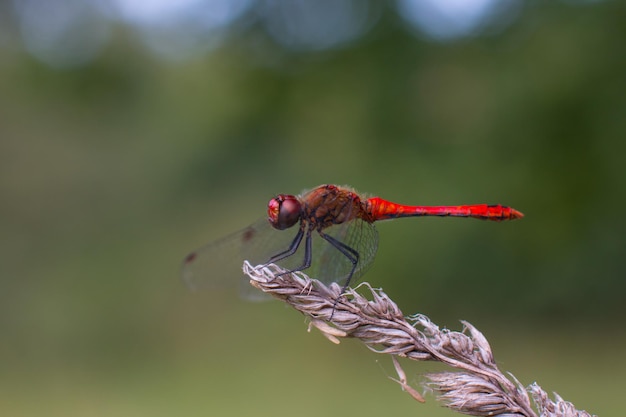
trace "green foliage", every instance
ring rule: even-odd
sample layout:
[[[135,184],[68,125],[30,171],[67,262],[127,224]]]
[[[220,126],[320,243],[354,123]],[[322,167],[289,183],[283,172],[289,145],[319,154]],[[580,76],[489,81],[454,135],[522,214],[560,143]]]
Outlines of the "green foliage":
[[[178,264],[186,252],[264,216],[268,199],[278,192],[296,193],[323,183],[349,184],[360,191],[407,204],[503,203],[523,211],[527,218],[513,223],[494,224],[455,219],[405,219],[378,225],[381,239],[377,262],[364,278],[393,296],[406,313],[423,312],[437,318],[468,319],[485,328],[476,316],[499,327],[508,321],[618,323],[625,317],[626,207],[626,124],[626,68],[624,12],[615,1],[586,8],[555,6],[528,10],[513,27],[497,35],[438,45],[413,36],[395,22],[386,21],[354,45],[332,51],[309,53],[286,52],[270,46],[271,63],[257,59],[249,35],[234,38],[213,53],[178,63],[164,63],[139,50],[121,30],[105,54],[86,67],[68,70],[49,69],[18,50],[0,49],[0,111],[1,271],[0,312],[4,343],[0,351],[10,365],[8,375],[17,378],[16,392],[43,371],[45,401],[58,401],[76,389],[88,391],[76,415],[98,403],[97,391],[116,393],[111,415],[133,415],[133,401],[162,403],[165,393],[198,403],[216,387],[200,388],[216,372],[235,393],[269,385],[298,386],[290,381],[265,380],[274,369],[263,355],[278,364],[296,361],[321,363],[310,351],[286,358],[275,352],[292,342],[298,350],[313,342],[320,357],[336,362],[322,370],[338,380],[343,359],[339,350],[309,336],[302,343],[264,336],[288,312],[276,306],[248,305],[224,294],[189,295],[178,280]],[[241,359],[243,367],[260,367],[253,382],[239,381],[229,364]],[[246,334],[237,336],[236,359],[224,346],[235,328]],[[121,379],[134,388],[140,399],[127,397],[115,384]],[[317,387],[330,388],[327,375],[312,375]],[[349,393],[341,383],[335,406],[340,408]],[[607,403],[575,403],[598,413]],[[234,317],[227,323],[209,322],[219,315]],[[176,388],[179,384],[197,384],[194,392]],[[150,375],[163,373],[168,381],[156,383]],[[286,373],[279,378],[307,378],[304,371],[296,376]],[[220,407],[240,400],[219,398]],[[89,391],[93,375],[102,377]],[[34,405],[30,415],[41,415]]]

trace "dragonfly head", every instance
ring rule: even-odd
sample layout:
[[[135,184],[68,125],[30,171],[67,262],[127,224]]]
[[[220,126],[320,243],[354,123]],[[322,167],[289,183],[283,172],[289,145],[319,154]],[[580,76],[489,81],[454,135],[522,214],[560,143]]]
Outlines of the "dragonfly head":
[[[302,206],[299,200],[295,196],[280,194],[268,202],[268,220],[275,229],[282,230],[292,227],[300,219]]]

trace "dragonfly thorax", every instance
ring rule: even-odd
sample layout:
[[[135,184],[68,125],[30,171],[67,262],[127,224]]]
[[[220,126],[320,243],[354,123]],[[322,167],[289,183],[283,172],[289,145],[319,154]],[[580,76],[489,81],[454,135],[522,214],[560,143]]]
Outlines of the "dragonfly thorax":
[[[268,202],[268,220],[275,229],[282,230],[289,228],[296,224],[301,217],[302,205],[298,198],[292,195],[288,195],[280,194]]]

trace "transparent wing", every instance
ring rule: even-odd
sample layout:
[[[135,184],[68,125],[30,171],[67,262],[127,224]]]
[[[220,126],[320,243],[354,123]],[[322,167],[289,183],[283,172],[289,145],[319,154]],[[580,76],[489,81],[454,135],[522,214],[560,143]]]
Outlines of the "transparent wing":
[[[182,277],[186,284],[194,290],[219,289],[238,286],[243,297],[251,300],[264,299],[264,294],[252,287],[242,271],[243,260],[248,260],[254,265],[266,263],[271,256],[287,248],[297,232],[297,228],[281,231],[273,229],[265,217],[245,228],[191,252],[185,259],[182,266]]]
[[[285,250],[291,245],[298,231],[298,225],[283,231],[274,229],[265,217],[247,227],[190,253],[183,262],[182,275],[187,285],[194,290],[217,289],[239,285],[241,295],[248,300],[260,300],[267,299],[264,294],[252,287],[242,271],[243,260],[247,260],[254,265],[265,264],[272,256]],[[374,225],[358,219],[349,222],[327,228],[324,232],[358,252],[359,260],[351,284],[355,284],[373,262],[378,247],[378,236]],[[317,231],[312,231],[312,267],[302,271],[311,277],[327,283],[334,282],[344,285],[352,268],[352,264],[346,256],[319,235]],[[305,237],[295,254],[276,263],[288,270],[298,269],[303,264],[305,255]]]
[[[347,223],[333,226],[324,230],[325,233],[358,252],[359,260],[355,271],[349,285],[355,285],[372,264],[378,248],[378,234],[374,224],[359,219],[355,219]],[[326,241],[320,238],[320,242],[318,251],[314,248],[313,258],[315,262],[315,270],[310,272],[312,276],[326,283],[336,282],[344,286],[352,268],[352,263],[342,252]]]

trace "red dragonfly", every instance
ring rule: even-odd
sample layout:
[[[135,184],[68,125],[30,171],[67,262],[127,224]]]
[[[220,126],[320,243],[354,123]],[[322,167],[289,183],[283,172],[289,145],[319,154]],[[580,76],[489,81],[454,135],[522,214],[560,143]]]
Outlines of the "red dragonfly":
[[[269,201],[267,210],[268,216],[242,230],[191,253],[183,261],[183,278],[191,288],[210,287],[223,280],[232,281],[232,274],[241,270],[243,260],[248,260],[254,265],[276,263],[290,271],[306,271],[313,277],[327,283],[336,282],[342,284],[344,290],[364,273],[373,262],[378,248],[378,235],[373,222],[404,217],[436,216],[467,217],[496,221],[511,220],[524,217],[522,213],[507,206],[486,204],[453,206],[412,206],[397,204],[377,197],[365,198],[350,188],[333,185],[321,185],[299,196],[280,194]],[[252,287],[245,280],[242,289],[253,299],[255,294],[245,290]],[[295,235],[283,231],[295,227]]]

